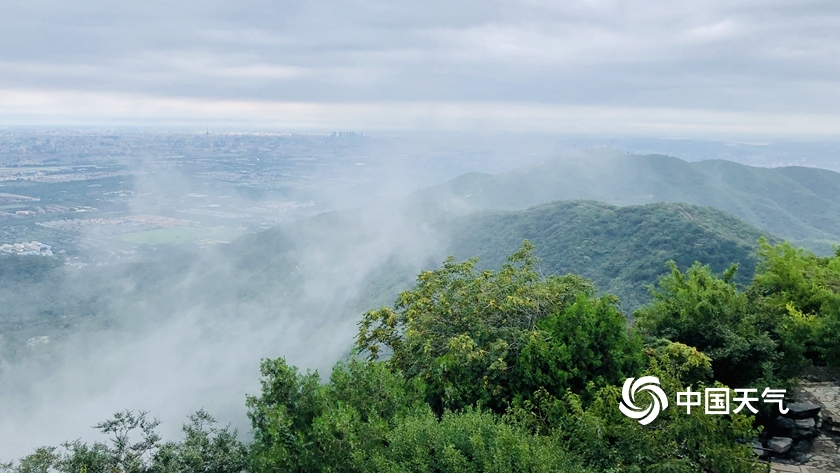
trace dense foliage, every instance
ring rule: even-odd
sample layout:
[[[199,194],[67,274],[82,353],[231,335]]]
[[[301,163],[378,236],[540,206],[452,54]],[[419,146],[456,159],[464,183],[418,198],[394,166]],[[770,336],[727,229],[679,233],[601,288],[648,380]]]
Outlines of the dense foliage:
[[[55,447],[42,447],[19,461],[17,465],[10,464],[0,465],[0,471],[20,473],[45,473],[49,472],[68,473],[185,473],[190,472],[225,473],[239,473],[246,467],[247,447],[237,439],[237,432],[226,427],[221,428],[215,427],[216,420],[205,411],[201,410],[189,417],[190,423],[183,426],[184,438],[181,442],[163,442],[155,429],[160,424],[158,420],[148,418],[146,412],[125,411],[116,413],[112,418],[94,426],[102,433],[110,436],[109,443],[95,442],[90,445],[77,440],[65,442],[60,449]]]
[[[46,447],[2,469],[16,473],[58,471],[62,473],[93,472],[456,472],[762,472],[749,444],[761,427],[751,415],[706,415],[701,408],[689,413],[675,405],[662,411],[655,421],[645,426],[619,412],[620,386],[626,377],[657,376],[666,394],[715,386],[740,387],[784,383],[809,364],[837,364],[840,317],[840,256],[818,257],[789,245],[760,242],[758,272],[747,288],[734,283],[737,266],[718,274],[698,263],[682,272],[673,261],[653,291],[654,302],[637,311],[633,324],[627,324],[614,296],[597,296],[593,284],[575,275],[542,277],[532,244],[526,241],[498,271],[477,269],[477,261],[447,259],[439,270],[421,272],[414,287],[400,294],[394,305],[367,312],[360,322],[355,355],[337,364],[325,383],[317,372],[302,372],[281,358],[262,360],[260,393],[246,398],[253,439],[244,444],[231,429],[213,427],[213,419],[201,410],[189,419],[182,441],[163,443],[155,431],[157,424],[143,413],[123,412],[96,427],[112,437],[110,443],[67,442],[62,449]]]
[[[693,205],[663,203],[621,207],[593,201],[564,201],[544,204],[526,210],[510,212],[483,212],[464,217],[454,223],[457,238],[451,249],[452,254],[463,257],[478,255],[486,267],[498,268],[525,238],[532,241],[537,248],[542,270],[549,274],[576,274],[592,280],[602,291],[619,296],[623,310],[630,312],[650,301],[647,285],[655,283],[665,261],[674,260],[680,268],[687,268],[697,260],[709,265],[716,272],[722,272],[733,263],[738,263],[741,270],[734,277],[734,282],[749,283],[756,263],[756,241],[763,236],[762,232],[722,211]]]
[[[708,357],[688,346],[667,342],[646,350],[616,308],[614,297],[595,298],[592,286],[576,276],[540,277],[531,246],[527,241],[499,271],[475,271],[475,260],[458,263],[448,259],[440,270],[421,273],[414,288],[401,294],[394,307],[367,312],[361,322],[356,346],[369,358],[338,365],[328,384],[322,386],[316,373],[300,374],[281,359],[263,362],[263,395],[247,400],[255,434],[253,471],[284,471],[652,471],[755,471],[756,463],[749,448],[738,442],[755,435],[750,418],[738,415],[724,418],[674,412],[653,427],[644,427],[618,412],[619,386],[625,377],[658,375],[668,389],[681,390],[687,382],[710,381],[712,370]]]
[[[384,308],[366,313],[356,344],[375,360],[383,349],[389,354],[388,365],[393,369],[424,380],[428,386],[430,403],[438,412],[478,404],[501,412],[513,399],[526,398],[541,387],[551,387],[560,392],[573,387],[580,392],[590,381],[597,388],[616,383],[638,369],[641,363],[634,345],[626,333],[624,319],[609,297],[593,300],[594,286],[575,275],[541,277],[536,270],[537,261],[530,243],[526,242],[499,271],[475,271],[476,259],[457,264],[450,257],[439,270],[420,273],[415,289],[400,294],[394,309]]]
[[[783,346],[820,365],[840,365],[840,248],[836,248],[835,255],[828,257],[819,257],[807,251],[795,248],[787,242],[773,246],[762,240],[759,250],[761,260],[758,273],[750,290],[750,297],[774,320],[773,333]]]
[[[339,276],[328,285],[332,299],[348,301],[338,308],[325,308],[301,296],[308,281],[325,277],[312,263],[338,265],[376,237],[376,226],[364,226],[365,216],[350,212],[326,214],[244,237],[207,255],[184,246],[166,247],[124,263],[78,269],[49,258],[26,256],[0,256],[0,306],[7,308],[0,312],[0,359],[16,363],[27,357],[61,358],[53,353],[75,332],[104,329],[131,333],[133,326],[170,319],[172,315],[201,307],[205,319],[228,316],[217,308],[246,306],[248,318],[275,317],[277,305],[291,313],[322,312],[336,317],[325,324],[393,301],[400,291],[409,288],[420,269],[435,264],[448,253],[460,257],[479,256],[482,268],[498,269],[525,238],[534,242],[541,261],[538,270],[547,274],[575,274],[593,281],[602,292],[619,296],[621,310],[628,313],[651,299],[645,286],[655,282],[665,260],[673,259],[683,269],[700,260],[716,271],[722,271],[734,261],[744,269],[736,275],[737,282],[748,283],[755,265],[755,246],[762,232],[720,211],[683,204],[657,204],[623,207],[588,201],[555,202],[519,212],[490,212],[467,216],[431,216],[438,235],[456,234],[451,243],[430,243],[427,248],[394,249],[394,253],[410,257],[351,262],[342,274],[365,273],[362,281]],[[29,351],[25,344],[33,337],[49,336],[50,343]]]
[[[719,277],[713,274],[708,267],[696,264],[683,273],[671,262],[670,273],[662,277],[654,294],[655,301],[636,312],[636,323],[644,333],[680,342],[698,349],[711,358],[715,378],[726,384],[735,387],[749,386],[762,377],[772,379],[771,367],[775,354],[776,345],[767,332],[760,329],[760,314],[755,313],[746,295],[737,289],[731,279],[737,269],[734,265]]]
[[[733,266],[719,276],[712,273],[709,267],[696,264],[683,273],[672,263],[668,274],[661,277],[658,288],[654,292],[655,301],[636,312],[636,323],[641,332],[651,337],[662,337],[698,348],[711,358],[716,379],[733,386],[783,384],[800,375],[810,365],[840,365],[840,249],[834,257],[820,257],[784,242],[774,246],[761,239],[758,250],[759,262],[753,282],[741,290],[731,280],[737,268]]]

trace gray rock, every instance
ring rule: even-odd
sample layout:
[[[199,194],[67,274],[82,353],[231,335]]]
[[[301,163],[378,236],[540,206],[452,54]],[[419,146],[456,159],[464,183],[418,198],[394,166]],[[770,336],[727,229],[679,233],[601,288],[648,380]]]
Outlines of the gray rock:
[[[784,437],[772,437],[768,442],[768,448],[774,452],[778,454],[782,454],[786,453],[791,449],[793,442],[792,438]]]
[[[805,453],[809,452],[811,448],[811,441],[804,439],[795,441],[792,448],[793,452]]]
[[[790,458],[795,462],[801,464],[807,463],[808,461],[808,457],[804,453],[796,452],[795,452],[790,455]]]
[[[815,420],[812,418],[808,418],[804,419],[797,419],[794,421],[797,429],[811,430],[815,428]]]
[[[822,407],[809,401],[803,401],[801,402],[789,403],[786,407],[790,411],[783,415],[788,418],[797,419],[803,419],[815,417],[820,411]]]
[[[763,457],[767,454],[761,442],[757,440],[752,441],[752,446],[754,454],[758,457]]]
[[[795,429],[790,433],[790,437],[794,439],[810,438],[818,436],[818,432],[814,429]]]
[[[835,416],[829,411],[825,410],[820,412],[820,417],[822,417],[823,423],[830,426],[836,423],[840,425],[840,422],[839,422],[835,420]]]
[[[792,419],[784,417],[779,417],[774,420],[774,428],[778,430],[784,431],[788,431],[796,428],[796,422]]]

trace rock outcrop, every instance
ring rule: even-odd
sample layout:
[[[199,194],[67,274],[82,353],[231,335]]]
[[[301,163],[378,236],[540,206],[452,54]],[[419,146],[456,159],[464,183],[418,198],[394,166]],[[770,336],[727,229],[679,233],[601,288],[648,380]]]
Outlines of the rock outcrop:
[[[788,411],[774,420],[761,441],[753,445],[755,454],[771,461],[771,472],[823,472],[840,471],[840,415],[840,386],[830,383],[807,383],[802,383],[798,398],[803,400],[786,404]]]

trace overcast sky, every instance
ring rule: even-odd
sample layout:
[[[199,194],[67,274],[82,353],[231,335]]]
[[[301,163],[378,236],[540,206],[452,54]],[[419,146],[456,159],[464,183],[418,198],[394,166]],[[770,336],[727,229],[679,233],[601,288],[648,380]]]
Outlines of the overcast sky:
[[[334,0],[303,2],[256,0],[149,0],[128,2],[111,0],[0,0],[0,125],[53,124],[233,124],[284,128],[409,129],[423,128],[524,130],[560,132],[840,134],[840,2],[799,0],[615,1],[492,1],[422,1]]]

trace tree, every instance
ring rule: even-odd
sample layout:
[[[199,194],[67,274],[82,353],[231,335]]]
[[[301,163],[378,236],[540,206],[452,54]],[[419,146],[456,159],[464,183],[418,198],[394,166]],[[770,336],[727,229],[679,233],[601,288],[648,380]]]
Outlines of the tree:
[[[520,394],[530,394],[542,388],[558,395],[570,390],[581,395],[587,400],[599,389],[609,385],[619,385],[625,378],[637,376],[643,366],[642,345],[640,337],[633,333],[628,332],[626,319],[616,307],[617,300],[609,295],[594,299],[579,293],[572,305],[540,320],[520,353],[515,372],[511,379]]]
[[[520,351],[539,330],[538,323],[552,314],[562,311],[576,301],[579,293],[589,297],[595,292],[592,284],[575,275],[541,277],[537,270],[538,261],[533,254],[533,246],[526,240],[499,271],[477,271],[475,258],[458,264],[450,256],[439,270],[421,272],[414,288],[399,295],[393,309],[384,307],[364,314],[355,346],[361,351],[368,353],[371,361],[387,354],[387,365],[411,378],[416,377],[428,384],[428,400],[437,413],[478,403],[502,412],[511,398],[511,375],[515,373]]]
[[[720,276],[713,275],[708,267],[696,263],[682,274],[674,262],[669,262],[670,273],[661,277],[657,288],[653,290],[654,302],[638,310],[635,314],[636,326],[650,338],[662,338],[694,347],[710,357],[715,379],[734,388],[749,386],[759,379],[772,380],[777,346],[767,332],[757,328],[759,317],[751,308],[748,298],[730,281],[738,267],[733,266]]]
[[[761,239],[758,252],[759,262],[755,277],[750,289],[750,294],[753,304],[761,307],[768,319],[772,320],[774,337],[778,339],[793,369],[801,368],[805,360],[819,364],[840,365],[840,247],[834,257],[819,257],[804,249],[798,249],[786,242],[773,246]]]
[[[246,470],[248,456],[248,448],[237,439],[237,430],[226,426],[222,428],[215,427],[216,421],[211,415],[202,409],[189,416],[189,423],[182,426],[185,436],[183,442],[169,442],[163,445],[155,456],[151,470],[155,473],[189,473],[193,472],[216,473],[239,473]]]
[[[298,466],[305,469],[313,459],[308,453],[309,439],[306,435],[315,419],[322,411],[322,403],[318,401],[320,380],[317,372],[301,374],[295,367],[288,365],[283,358],[274,360],[263,360],[260,367],[262,388],[260,396],[248,396],[246,403],[254,435],[250,462],[252,471],[299,471]]]
[[[61,449],[54,447],[42,447],[20,460],[19,464],[0,464],[0,472],[15,473],[189,473],[197,472],[214,473],[241,473],[244,469],[247,457],[247,449],[236,437],[236,431],[225,427],[220,429],[212,426],[216,421],[202,409],[190,417],[190,424],[184,425],[183,430],[186,436],[183,442],[170,442],[162,445],[156,429],[159,424],[158,419],[149,419],[147,412],[126,410],[115,414],[112,418],[94,426],[102,433],[112,435],[109,443],[96,442],[89,444],[77,440],[63,443]]]
[[[409,380],[392,372],[381,362],[365,362],[355,359],[335,364],[329,383],[322,385],[317,372],[302,374],[281,359],[262,361],[262,389],[259,396],[249,396],[247,402],[254,435],[254,442],[251,447],[251,471],[292,472],[321,471],[367,472],[376,468],[375,459],[387,456],[387,436],[397,422],[411,411],[423,406],[423,389],[418,380]]]
[[[158,419],[149,419],[145,411],[138,412],[127,410],[115,413],[113,417],[94,426],[102,433],[112,435],[110,445],[99,442],[89,445],[78,440],[62,443],[63,451],[53,447],[42,447],[20,461],[17,466],[9,466],[8,470],[14,473],[45,473],[55,471],[62,473],[77,473],[81,471],[89,473],[143,473],[150,470],[152,460],[159,446],[160,437],[155,430],[159,423]],[[132,437],[138,437],[139,441],[132,442]]]
[[[655,421],[644,426],[622,414],[618,407],[621,400],[621,389],[611,385],[597,389],[589,403],[571,389],[556,396],[543,388],[531,399],[512,409],[510,415],[517,423],[545,436],[555,436],[559,449],[565,450],[595,471],[626,472],[709,472],[756,473],[763,470],[756,460],[749,443],[758,433],[752,426],[753,418],[742,413],[729,416],[706,415],[701,409],[688,414],[672,406],[660,412]],[[691,347],[680,343],[664,342],[654,349],[645,349],[647,367],[639,376],[657,376],[664,391],[672,395],[691,385],[696,391],[704,386],[703,382],[711,373],[711,361],[706,355]]]

